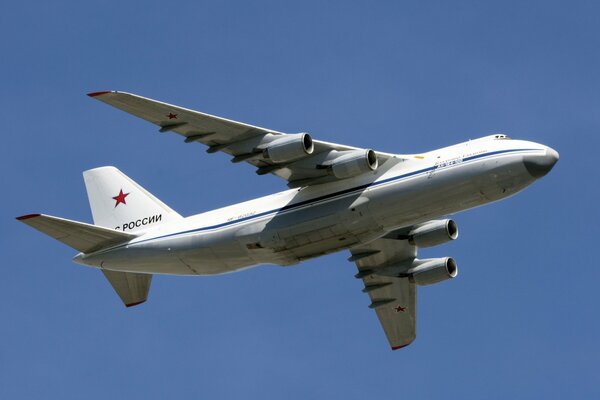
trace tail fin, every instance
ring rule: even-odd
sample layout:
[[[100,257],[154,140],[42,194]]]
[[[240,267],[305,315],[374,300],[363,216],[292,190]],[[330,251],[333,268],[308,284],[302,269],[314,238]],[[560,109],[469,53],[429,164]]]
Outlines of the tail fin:
[[[108,166],[88,170],[83,173],[93,218],[94,224],[129,233],[145,229],[166,222],[183,218],[179,214],[170,208],[116,168]]]

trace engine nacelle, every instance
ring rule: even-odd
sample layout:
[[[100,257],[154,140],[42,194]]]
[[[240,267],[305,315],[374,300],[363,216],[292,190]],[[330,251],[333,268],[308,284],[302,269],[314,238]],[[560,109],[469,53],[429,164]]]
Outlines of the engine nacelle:
[[[314,149],[314,145],[311,136],[307,133],[299,133],[301,134],[287,135],[278,139],[273,140],[263,151],[263,155],[275,163],[284,163],[297,160],[313,153]]]
[[[456,277],[458,273],[457,265],[454,259],[450,257],[442,258],[419,260],[417,261],[418,265],[408,270],[409,275],[417,285],[421,286],[434,284],[442,281]]]
[[[376,171],[378,167],[378,159],[376,153],[370,149],[365,151],[359,150],[350,152],[340,156],[332,161],[330,165],[330,173],[339,179],[343,179],[348,178],[362,174],[362,173]]]
[[[458,228],[456,223],[450,219],[446,219],[444,220],[437,220],[431,221],[415,226],[408,234],[410,243],[419,247],[432,247],[458,238]]]

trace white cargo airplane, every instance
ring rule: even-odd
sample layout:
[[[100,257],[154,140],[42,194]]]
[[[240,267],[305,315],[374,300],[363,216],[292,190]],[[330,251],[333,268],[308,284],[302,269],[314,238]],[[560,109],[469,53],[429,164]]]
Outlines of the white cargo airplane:
[[[310,258],[348,249],[358,268],[356,276],[364,282],[363,292],[367,293],[392,348],[397,349],[409,345],[416,337],[416,286],[433,284],[457,276],[457,265],[453,258],[417,259],[417,248],[434,246],[458,238],[456,222],[441,217],[513,195],[549,172],[560,157],[556,151],[538,143],[509,139],[506,135],[497,134],[420,154],[400,155],[313,140],[308,133],[287,134],[210,115],[123,92],[107,91],[90,93],[91,97],[160,126],[160,132],[175,132],[185,137],[185,143],[199,142],[208,146],[207,153],[222,151],[232,156],[231,162],[246,162],[254,166],[258,175],[270,173],[286,180],[289,190],[223,208],[184,218],[114,167],[103,167],[85,171],[84,178],[95,225],[39,214],[24,215],[17,219],[81,252],[74,259],[78,264],[100,268],[127,307],[146,301],[153,274],[196,275],[224,274],[262,264],[291,265]]]

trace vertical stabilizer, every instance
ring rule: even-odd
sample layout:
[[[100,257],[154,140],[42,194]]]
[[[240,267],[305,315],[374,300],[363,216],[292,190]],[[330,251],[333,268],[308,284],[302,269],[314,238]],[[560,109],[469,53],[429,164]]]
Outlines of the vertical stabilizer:
[[[108,166],[87,170],[83,174],[94,222],[97,225],[129,233],[144,230],[165,222],[181,219],[180,215],[120,171],[114,167]]]

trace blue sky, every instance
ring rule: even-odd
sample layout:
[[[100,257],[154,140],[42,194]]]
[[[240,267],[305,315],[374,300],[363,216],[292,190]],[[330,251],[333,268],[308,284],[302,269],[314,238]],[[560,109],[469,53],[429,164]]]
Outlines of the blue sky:
[[[75,399],[192,397],[299,398],[592,398],[600,395],[598,270],[593,257],[598,235],[598,128],[600,124],[600,6],[594,1],[485,2],[481,1],[283,2],[279,1],[167,2],[56,2],[15,2],[0,13],[3,138],[0,155],[4,193],[0,201],[2,248],[5,254],[0,290],[1,337],[0,348],[0,397]],[[455,215],[461,231],[459,241],[421,252],[421,257],[452,256],[459,262],[459,278],[419,290],[418,339],[406,349],[392,353],[344,252],[288,268],[264,267],[219,277],[155,277],[148,303],[126,310],[98,271],[71,264],[72,250],[13,220],[16,215],[39,212],[92,222],[81,172],[101,165],[115,165],[182,214],[189,215],[285,189],[282,181],[270,176],[258,177],[249,166],[231,164],[225,155],[207,155],[200,145],[185,145],[176,136],[157,134],[155,127],[86,97],[87,91],[122,90],[286,132],[308,131],[316,138],[397,153],[419,152],[498,132],[547,144],[559,150],[562,159],[549,175],[512,199]]]

